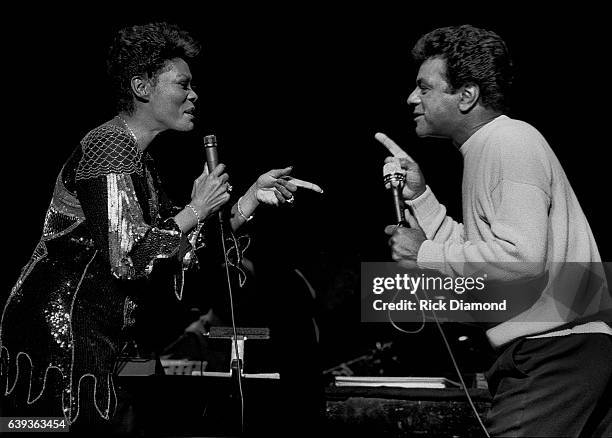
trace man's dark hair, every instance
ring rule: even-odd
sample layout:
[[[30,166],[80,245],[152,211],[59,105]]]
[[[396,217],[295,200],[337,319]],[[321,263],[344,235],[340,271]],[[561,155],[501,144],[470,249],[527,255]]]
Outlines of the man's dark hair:
[[[170,60],[176,58],[188,59],[197,56],[200,50],[200,44],[186,32],[176,25],[160,22],[122,28],[116,35],[110,48],[107,60],[107,69],[115,95],[117,111],[133,112],[134,106],[131,88],[131,78],[138,75],[146,75],[154,82]]]
[[[505,110],[507,93],[512,83],[512,61],[504,41],[494,32],[474,27],[470,25],[462,25],[435,29],[421,37],[412,50],[413,59],[421,63],[428,59],[438,57],[446,61],[446,79],[453,92],[462,86],[468,84],[474,84],[479,86],[481,99],[483,106],[496,110]]]

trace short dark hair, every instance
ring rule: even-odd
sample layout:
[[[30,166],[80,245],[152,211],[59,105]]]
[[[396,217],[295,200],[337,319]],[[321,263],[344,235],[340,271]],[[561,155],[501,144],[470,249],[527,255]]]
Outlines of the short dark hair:
[[[116,110],[131,113],[135,109],[131,89],[131,78],[137,75],[146,75],[154,81],[170,60],[176,58],[188,59],[197,56],[200,50],[200,44],[185,31],[176,25],[163,22],[157,22],[123,28],[116,35],[110,48],[107,60],[107,73],[109,74],[116,101]]]
[[[505,43],[500,36],[493,32],[467,25],[438,28],[422,36],[415,45],[412,51],[413,58],[418,62],[422,62],[428,59],[439,57],[446,61],[446,79],[453,91],[466,84],[474,84],[479,86],[483,106],[497,110],[506,110],[506,95],[512,84],[513,76],[513,66],[511,58]]]

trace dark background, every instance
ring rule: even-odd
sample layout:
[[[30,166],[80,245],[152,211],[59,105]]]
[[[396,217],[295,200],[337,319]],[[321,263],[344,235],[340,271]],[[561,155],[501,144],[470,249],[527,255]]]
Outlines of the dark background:
[[[201,135],[216,133],[221,161],[226,163],[236,193],[242,193],[260,174],[272,168],[295,165],[294,176],[315,182],[325,189],[325,195],[299,192],[294,208],[259,208],[250,227],[255,242],[249,257],[269,272],[286,272],[296,267],[303,271],[320,294],[316,306],[321,330],[323,366],[328,367],[372,351],[378,342],[398,344],[408,357],[403,363],[407,374],[438,365],[451,370],[439,338],[433,329],[411,336],[394,333],[390,325],[359,323],[359,262],[390,260],[383,226],[392,222],[393,209],[381,182],[381,167],[387,151],[373,139],[374,132],[383,131],[401,145],[420,163],[428,182],[451,215],[460,220],[461,155],[448,141],[416,139],[407,98],[414,86],[415,68],[408,53],[419,35],[441,25],[469,23],[494,30],[505,39],[515,60],[516,74],[513,115],[534,125],[544,134],[561,161],[593,229],[603,260],[612,259],[607,211],[609,180],[609,71],[604,62],[609,51],[608,31],[597,23],[602,11],[557,10],[550,14],[536,14],[532,11],[468,11],[458,15],[433,4],[418,4],[413,11],[381,7],[239,7],[223,10],[206,7],[194,10],[182,4],[168,3],[164,9],[130,11],[123,7],[54,8],[6,13],[3,17],[4,46],[3,79],[4,138],[3,145],[4,245],[2,288],[7,293],[36,244],[58,170],[83,135],[114,115],[104,74],[106,49],[115,30],[125,25],[160,19],[181,24],[203,42],[203,55],[192,67],[199,96],[198,128],[190,134],[164,133],[150,146],[171,196],[180,204],[187,203],[192,181],[202,169]],[[479,355],[484,347],[476,341],[470,346],[454,344],[467,368],[483,368]],[[290,294],[273,296],[273,312],[293,313],[295,304]],[[454,340],[473,329],[462,325],[448,327]]]

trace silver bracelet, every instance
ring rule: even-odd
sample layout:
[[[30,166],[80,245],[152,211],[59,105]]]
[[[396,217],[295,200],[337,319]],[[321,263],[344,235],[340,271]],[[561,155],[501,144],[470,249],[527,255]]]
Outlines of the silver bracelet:
[[[201,223],[201,219],[199,214],[197,210],[193,205],[189,204],[188,204],[184,207],[186,208],[190,208],[196,217],[198,225],[199,224]]]
[[[241,217],[247,222],[253,219],[254,216],[252,215],[248,217],[245,215],[240,206],[240,202],[242,199],[242,195],[238,200],[237,205],[237,209]]]

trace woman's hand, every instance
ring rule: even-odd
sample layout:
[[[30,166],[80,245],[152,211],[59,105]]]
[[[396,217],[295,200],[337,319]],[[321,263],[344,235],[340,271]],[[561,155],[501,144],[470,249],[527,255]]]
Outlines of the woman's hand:
[[[293,167],[288,167],[284,169],[273,169],[262,175],[258,178],[255,185],[256,189],[256,197],[259,202],[271,205],[277,205],[285,203],[292,203],[294,199],[293,193],[300,187],[323,193],[323,190],[315,184],[304,181],[288,176]]]
[[[203,172],[194,182],[191,195],[192,199],[190,203],[197,210],[200,215],[200,220],[202,220],[211,214],[215,212],[230,199],[231,185],[227,182],[229,178],[228,173],[224,173],[225,168],[225,164],[218,164],[209,175],[207,165]]]
[[[235,230],[253,217],[253,213],[260,203],[271,205],[277,205],[285,203],[292,204],[295,198],[293,194],[300,186],[323,194],[323,190],[315,184],[304,181],[288,176],[293,167],[288,167],[283,169],[273,169],[258,177],[256,181],[247,191],[244,195],[239,198],[232,208],[232,229]]]
[[[273,169],[262,175],[258,178],[255,184],[256,192],[256,197],[258,201],[269,205],[277,205],[280,203],[293,202],[293,192],[297,191],[297,186],[288,182],[281,177],[286,176],[291,172],[292,167],[288,167],[284,169]]]

